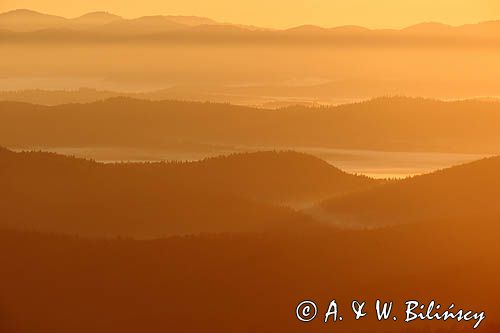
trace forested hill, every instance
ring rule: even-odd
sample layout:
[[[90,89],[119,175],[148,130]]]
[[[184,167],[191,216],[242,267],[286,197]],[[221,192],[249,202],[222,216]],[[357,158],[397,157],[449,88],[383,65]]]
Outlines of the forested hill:
[[[318,208],[323,211],[324,216],[330,219],[369,226],[404,224],[413,222],[428,223],[440,220],[450,221],[450,228],[459,225],[467,225],[471,228],[480,227],[484,220],[497,219],[500,214],[500,207],[498,203],[500,196],[500,157],[493,157],[462,165],[449,168],[425,175],[386,184],[363,192],[325,201]],[[435,228],[433,223],[429,228]]]
[[[259,109],[226,104],[165,101],[158,102],[123,98],[115,98],[88,104],[71,104],[48,107],[14,102],[0,102],[0,144],[7,146],[129,146],[158,147],[178,141],[268,146],[305,146],[406,151],[479,152],[500,153],[500,103],[475,101],[444,102],[433,100],[394,97],[375,99],[361,103],[319,108],[295,107],[276,110]]]
[[[0,209],[3,215],[1,226],[32,230],[70,233],[94,236],[110,236],[159,237],[164,235],[206,232],[239,231],[253,231],[277,228],[292,228],[297,223],[308,223],[308,218],[280,205],[311,202],[377,185],[376,181],[365,177],[348,175],[322,161],[310,156],[291,152],[267,152],[235,155],[190,163],[118,164],[104,164],[48,153],[16,153],[3,149],[0,153]]]
[[[379,332],[470,332],[475,322],[433,321],[431,330],[428,321],[405,323],[404,302],[411,299],[423,302],[434,300],[446,308],[453,302],[458,309],[485,311],[486,317],[477,332],[498,333],[500,308],[496,299],[490,296],[499,294],[497,259],[500,253],[499,243],[494,232],[477,229],[445,228],[417,228],[409,227],[372,231],[340,232],[304,229],[297,233],[231,234],[178,237],[152,241],[108,240],[89,240],[63,236],[5,231],[0,230],[1,295],[0,330],[7,333],[66,333],[69,329],[75,333],[139,332],[200,332],[212,327],[222,333],[237,332],[254,333],[257,327],[264,327],[263,332],[340,332],[344,333]],[[294,308],[304,299],[315,300],[321,313],[333,298],[338,302],[344,321],[324,324],[322,316],[307,324],[297,321]],[[399,321],[377,321],[373,311],[376,298],[394,302],[394,313]],[[369,315],[357,322],[349,309],[353,299],[366,300]],[[208,307],[215,310],[200,311],[200,299]],[[225,316],[220,326],[221,312]]]

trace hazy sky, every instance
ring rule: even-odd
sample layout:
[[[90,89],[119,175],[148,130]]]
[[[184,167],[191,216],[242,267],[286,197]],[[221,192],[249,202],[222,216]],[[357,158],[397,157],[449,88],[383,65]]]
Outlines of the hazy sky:
[[[420,22],[435,21],[456,25],[488,20],[500,19],[500,0],[494,0],[145,0],[137,1],[115,0],[0,0],[0,12],[18,8],[27,8],[59,15],[73,17],[89,11],[106,10],[127,17],[134,17],[147,15],[174,14],[206,16],[221,21],[272,27],[287,27],[304,24],[314,24],[327,27],[350,24],[362,25],[375,28],[382,27],[401,27]]]

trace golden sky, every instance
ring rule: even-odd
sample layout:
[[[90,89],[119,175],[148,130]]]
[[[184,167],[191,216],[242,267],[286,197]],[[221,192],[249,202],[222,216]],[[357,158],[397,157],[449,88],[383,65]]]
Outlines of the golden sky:
[[[127,17],[134,17],[148,15],[172,14],[206,16],[220,21],[280,28],[306,24],[313,24],[327,27],[350,24],[361,25],[374,28],[391,27],[396,28],[422,22],[437,21],[454,25],[490,20],[500,19],[500,0],[494,0],[145,0],[137,1],[115,0],[0,0],[0,11],[24,8],[65,16],[72,17],[91,11],[105,10]]]

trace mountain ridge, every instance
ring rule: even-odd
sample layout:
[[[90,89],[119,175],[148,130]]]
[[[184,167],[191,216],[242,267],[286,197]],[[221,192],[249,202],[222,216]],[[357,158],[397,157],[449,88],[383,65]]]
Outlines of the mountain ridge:
[[[212,158],[197,162],[129,163],[105,164],[52,153],[36,152],[14,152],[0,148],[0,209],[3,215],[0,228],[54,232],[92,237],[112,237],[120,235],[138,238],[156,238],[168,235],[196,234],[206,232],[255,232],[276,229],[292,229],[304,223],[315,223],[312,219],[290,208],[287,203],[308,203],[377,185],[379,182],[366,177],[349,175],[314,157],[294,152],[262,152],[232,155]],[[22,210],[28,204],[31,210]]]
[[[146,101],[123,96],[93,103],[46,106],[12,102],[0,102],[0,143],[6,146],[19,147],[66,147],[71,146],[144,147],[157,148],[170,142],[179,140],[252,147],[313,147],[394,151],[410,151],[495,154],[500,152],[500,103],[471,100],[450,102],[419,98],[390,97],[373,99],[363,102],[334,106],[313,108],[300,106],[290,107],[275,110],[218,103],[170,101]],[[145,127],[149,128],[148,134],[138,129]],[[352,134],[352,128],[356,128],[356,135]],[[316,128],[312,133],[308,128]]]
[[[329,33],[340,34],[356,34],[360,35],[369,34],[386,34],[392,32],[413,33],[411,34],[420,33],[427,35],[434,33],[442,34],[446,32],[451,34],[465,32],[468,34],[481,33],[485,29],[495,29],[487,33],[493,33],[500,29],[500,20],[496,20],[487,21],[471,24],[465,24],[453,26],[437,22],[425,22],[414,24],[398,29],[375,29],[359,26],[350,26],[324,27],[308,24],[281,29],[273,29],[229,23],[218,22],[209,18],[203,17],[184,15],[152,15],[128,19],[105,11],[92,12],[73,18],[67,18],[60,16],[46,14],[28,9],[16,9],[14,10],[0,13],[0,28],[11,31],[21,31],[26,32],[39,30],[43,30],[56,27],[63,28],[79,21],[86,21],[95,27],[103,26],[106,21],[120,21],[124,24],[131,23],[153,16],[163,17],[165,25],[176,23],[180,25],[178,28],[184,27],[208,25],[231,26],[239,27],[245,30],[260,33],[264,31],[279,33],[296,33],[303,34],[319,33],[322,35],[328,35]],[[14,24],[16,20],[26,20],[32,18],[43,19],[46,23],[45,28],[42,23],[31,27],[21,27],[20,24],[15,24],[9,28],[8,20],[11,20]],[[172,29],[165,26],[159,31],[167,31]]]

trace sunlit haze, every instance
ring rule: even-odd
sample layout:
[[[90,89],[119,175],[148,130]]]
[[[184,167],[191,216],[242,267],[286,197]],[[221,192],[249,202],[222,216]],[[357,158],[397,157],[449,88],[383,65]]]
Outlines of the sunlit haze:
[[[63,16],[74,17],[92,11],[109,11],[127,18],[150,15],[195,15],[209,17],[220,21],[281,28],[305,24],[319,25],[328,27],[342,25],[361,25],[374,28],[388,27],[397,28],[421,22],[435,21],[455,25],[496,19],[500,17],[500,2],[492,0],[386,0],[375,1],[367,0],[246,0],[239,1],[225,0],[202,1],[198,0],[177,0],[167,1],[157,0],[131,1],[109,0],[76,0],[72,1],[52,0],[2,0],[0,4],[0,12],[21,8],[26,8]]]

